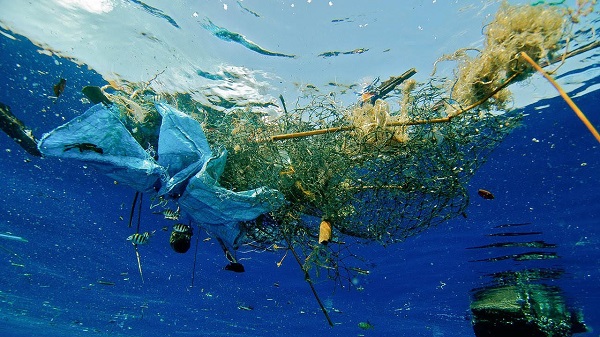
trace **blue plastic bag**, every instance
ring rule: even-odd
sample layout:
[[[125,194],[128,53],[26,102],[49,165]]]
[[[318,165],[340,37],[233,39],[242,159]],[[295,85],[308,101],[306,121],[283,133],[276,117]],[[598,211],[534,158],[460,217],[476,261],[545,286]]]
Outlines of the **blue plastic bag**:
[[[165,103],[157,103],[156,108],[162,117],[161,125],[158,137],[157,161],[140,146],[119,118],[119,111],[113,104],[110,108],[98,103],[82,115],[44,135],[39,143],[39,150],[46,156],[75,159],[80,160],[106,174],[112,178],[141,192],[155,192],[159,195],[173,200],[179,204],[182,213],[190,217],[192,221],[223,241],[230,248],[237,248],[242,242],[244,235],[239,223],[252,220],[283,205],[284,197],[279,191],[263,187],[249,191],[235,192],[221,187],[218,182],[226,164],[227,152],[222,149],[217,156],[213,153],[200,124],[192,118]]]

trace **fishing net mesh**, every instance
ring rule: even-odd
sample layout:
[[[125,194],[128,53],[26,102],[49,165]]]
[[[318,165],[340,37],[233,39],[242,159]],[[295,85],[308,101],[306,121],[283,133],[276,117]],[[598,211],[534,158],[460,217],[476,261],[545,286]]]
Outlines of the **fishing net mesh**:
[[[210,142],[224,146],[229,152],[227,166],[220,183],[230,190],[245,190],[266,186],[277,189],[285,195],[288,204],[274,214],[278,228],[251,228],[249,235],[256,241],[277,242],[286,232],[303,241],[316,239],[317,232],[315,224],[302,220],[305,215],[328,219],[334,226],[334,232],[384,244],[400,241],[437,224],[461,214],[469,203],[465,184],[491,151],[518,122],[520,116],[508,114],[493,114],[476,110],[456,118],[450,123],[442,123],[389,127],[385,121],[375,121],[378,108],[386,110],[388,104],[384,101],[348,107],[339,105],[333,95],[315,95],[304,106],[297,106],[288,113],[274,120],[263,118],[248,110],[240,110],[213,120],[209,117],[207,136]],[[407,118],[414,120],[428,120],[446,117],[444,110],[433,107],[440,101],[441,89],[429,83],[414,86],[401,111],[381,114],[383,119],[392,120]],[[290,134],[349,125],[356,122],[357,109],[362,124],[348,131],[336,131],[305,137],[276,141],[268,141],[270,135]]]

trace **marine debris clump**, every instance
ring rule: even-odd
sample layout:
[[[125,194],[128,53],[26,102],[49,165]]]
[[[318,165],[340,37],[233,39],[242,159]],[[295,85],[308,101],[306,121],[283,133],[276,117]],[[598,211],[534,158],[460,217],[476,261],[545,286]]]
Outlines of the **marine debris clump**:
[[[492,22],[485,27],[485,40],[483,48],[473,57],[462,51],[455,54],[460,61],[457,78],[453,84],[452,97],[463,107],[468,106],[485,98],[490,92],[506,83],[513,76],[517,76],[516,80],[524,79],[533,72],[532,67],[521,59],[519,53],[524,52],[538,63],[542,60],[550,61],[561,48],[561,41],[564,37],[568,19],[564,10],[557,7],[543,6],[513,6],[503,3]],[[510,98],[510,94],[507,89],[503,89],[478,107],[482,109],[489,109],[494,107],[498,109],[505,109]]]
[[[288,203],[271,214],[276,225],[257,224],[251,233],[262,232],[259,237],[270,243],[280,241],[286,234],[309,255],[318,242],[318,219],[327,218],[332,224],[334,238],[352,237],[369,242],[388,244],[400,241],[464,213],[468,203],[466,184],[490,153],[521,122],[522,114],[509,108],[510,94],[506,87],[531,75],[535,69],[520,56],[527,53],[536,62],[548,64],[565,51],[567,36],[568,11],[549,6],[513,6],[503,3],[492,23],[485,27],[486,42],[473,58],[463,49],[441,59],[459,61],[455,79],[434,78],[424,83],[408,80],[414,70],[387,83],[385,90],[376,87],[356,104],[348,107],[338,102],[334,94],[309,93],[299,99],[293,107],[277,118],[257,115],[250,110],[236,110],[215,120],[208,115],[204,123],[220,136],[213,135],[230,153],[221,183],[229,189],[247,189],[265,185],[283,192]],[[392,103],[397,103],[398,109],[391,108]],[[395,102],[388,93],[394,93]]]
[[[402,90],[397,90],[399,109],[393,112],[387,95],[372,95],[366,100],[349,107],[342,106],[333,95],[308,95],[298,100],[297,105],[276,119],[259,115],[248,109],[239,109],[217,117],[207,116],[204,122],[211,131],[206,137],[221,144],[229,151],[228,162],[220,182],[230,190],[245,190],[265,185],[283,192],[288,204],[273,214],[278,224],[277,228],[264,230],[273,236],[269,242],[277,241],[285,233],[316,233],[318,221],[303,221],[303,216],[331,219],[334,236],[345,235],[386,244],[397,242],[463,213],[468,203],[465,185],[491,151],[521,120],[520,114],[505,108],[510,96],[504,87],[511,81],[520,80],[533,73],[531,67],[518,56],[524,51],[538,61],[551,59],[564,41],[567,12],[551,6],[512,6],[503,3],[493,22],[486,27],[486,43],[476,58],[461,54],[458,73],[450,89],[442,81],[434,79],[424,84],[403,78]],[[317,240],[317,235],[292,235],[293,239],[310,248]]]

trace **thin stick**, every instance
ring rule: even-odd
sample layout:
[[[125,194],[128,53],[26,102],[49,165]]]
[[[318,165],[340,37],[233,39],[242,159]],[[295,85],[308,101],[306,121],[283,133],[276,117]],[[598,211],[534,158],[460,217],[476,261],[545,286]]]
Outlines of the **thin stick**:
[[[427,120],[403,121],[387,123],[384,125],[390,127],[401,126],[419,125],[437,123],[450,122],[452,118],[464,113],[480,105],[510,84],[520,73],[515,73],[504,82],[504,83],[488,94],[483,98],[464,109],[458,110],[454,114],[447,117]],[[282,140],[312,136],[343,131],[350,131],[356,128],[353,126],[345,126],[341,127],[335,127],[308,131],[288,134],[275,135],[271,137],[271,141],[278,141]]]
[[[593,125],[589,121],[585,115],[577,106],[555,80],[551,77],[532,59],[525,52],[521,52],[521,56],[528,62],[550,82],[556,89],[562,97],[588,129],[596,139],[600,143],[600,135]]]
[[[540,63],[540,67],[544,68],[548,66],[565,60],[569,58],[583,53],[596,48],[600,47],[600,41],[595,41],[588,44],[570,52],[566,53],[560,57],[557,58],[550,61],[548,61]]]
[[[331,319],[318,294],[314,286],[311,278],[308,272],[303,265],[299,256],[296,252],[288,238],[284,234],[284,238],[289,248],[292,252],[297,262],[304,274],[305,278],[311,289],[314,296],[318,303],[330,326],[335,326]]]
[[[129,220],[129,226],[127,227],[131,228],[132,227],[132,223],[135,209],[135,204],[136,206],[138,196],[140,192],[136,191],[133,202],[132,203]]]
[[[284,99],[282,95],[280,93],[279,97],[280,101],[281,101],[282,105],[285,115],[289,114],[288,113]]]
[[[144,282],[144,280],[142,270],[140,255],[138,249],[138,245],[133,243],[137,259],[138,267],[140,275],[142,282],[143,284]]]
[[[140,193],[140,197],[138,207],[138,213],[137,226],[136,233],[139,233],[141,220],[141,211],[143,199],[143,193]]]
[[[336,132],[341,131],[349,131],[355,128],[352,126],[348,126],[344,127],[335,127],[323,129],[314,130],[302,132],[287,134],[276,135],[271,137],[271,141],[276,141],[288,139],[306,137],[310,136]]]
[[[196,237],[196,241],[194,259],[192,273],[191,284],[190,288],[192,288],[194,285],[195,273],[197,257],[198,248],[199,240],[199,232]],[[190,220],[190,224],[191,226],[191,222]]]
[[[407,71],[401,75],[397,77],[391,77],[380,85],[377,89],[376,96],[381,98],[385,96],[392,91],[399,85],[411,77],[417,72],[415,68],[412,68]]]

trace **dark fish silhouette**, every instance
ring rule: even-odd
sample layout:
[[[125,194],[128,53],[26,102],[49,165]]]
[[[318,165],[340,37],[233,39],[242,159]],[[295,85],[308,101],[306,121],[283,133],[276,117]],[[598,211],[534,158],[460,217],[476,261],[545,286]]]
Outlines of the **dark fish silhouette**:
[[[15,116],[11,111],[10,107],[0,102],[0,129],[3,131],[18,144],[30,154],[34,156],[41,157],[42,155],[37,146],[37,141],[31,130],[26,127],[24,123]]]
[[[79,149],[80,153],[84,152],[85,151],[91,151],[95,152],[99,154],[104,154],[103,149],[94,144],[90,143],[75,143],[73,144],[69,144],[64,146],[64,148],[63,152],[70,151],[68,150],[75,149]]]
[[[86,86],[82,89],[82,93],[94,104],[102,103],[107,106],[111,105],[112,103],[104,94],[100,88],[96,86]]]
[[[216,238],[219,243],[225,254],[227,259],[230,263],[223,268],[226,270],[231,271],[239,273],[245,272],[244,266],[237,261],[235,257],[229,250],[221,238]]]
[[[245,272],[245,270],[243,265],[239,263],[228,263],[230,264],[226,265],[224,269],[230,271],[231,271],[239,273]]]
[[[489,200],[494,199],[494,195],[489,191],[483,189],[479,189],[478,191],[478,195],[484,199],[485,199]]]
[[[62,78],[61,78],[58,83],[53,86],[54,95],[58,98],[64,91],[66,86],[66,79]]]

